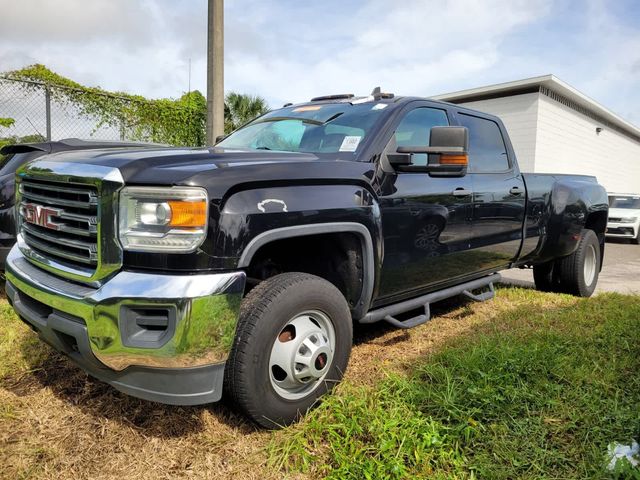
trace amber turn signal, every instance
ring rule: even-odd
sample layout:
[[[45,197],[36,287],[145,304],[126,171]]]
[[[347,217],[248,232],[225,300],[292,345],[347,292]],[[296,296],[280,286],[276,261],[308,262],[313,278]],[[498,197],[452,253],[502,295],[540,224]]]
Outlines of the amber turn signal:
[[[204,227],[206,224],[207,206],[205,201],[168,201],[171,211],[171,219],[168,225],[175,227]]]
[[[439,164],[444,165],[456,165],[463,166],[468,165],[468,155],[464,154],[456,154],[454,155],[441,155]]]

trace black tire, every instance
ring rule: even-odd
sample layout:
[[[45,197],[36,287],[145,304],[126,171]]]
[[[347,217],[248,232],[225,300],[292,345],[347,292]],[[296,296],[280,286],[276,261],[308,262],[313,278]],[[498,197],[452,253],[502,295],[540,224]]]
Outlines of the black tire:
[[[545,292],[553,292],[558,290],[557,279],[554,283],[554,268],[555,260],[538,265],[534,265],[533,270],[533,276],[535,285],[537,290]]]
[[[593,293],[597,284],[601,262],[601,253],[599,241],[595,232],[591,230],[585,229],[581,233],[581,237],[576,251],[572,254],[557,261],[558,274],[562,291],[568,293],[581,297],[590,297]],[[585,277],[585,261],[595,262],[595,269],[590,284]],[[592,256],[596,257],[588,260]]]
[[[256,423],[267,428],[278,428],[292,423],[316,404],[319,398],[333,388],[341,379],[347,366],[352,344],[352,321],[348,305],[344,297],[336,287],[320,277],[303,273],[284,273],[263,281],[250,292],[243,301],[233,346],[225,368],[225,396],[230,405],[239,409]],[[336,334],[333,356],[324,379],[316,381],[317,387],[302,398],[288,399],[278,393],[272,383],[269,361],[272,349],[277,339],[283,332],[289,321],[297,315],[310,310],[322,312],[330,321]]]
[[[632,245],[633,244],[640,245],[640,228],[635,238],[631,240]]]

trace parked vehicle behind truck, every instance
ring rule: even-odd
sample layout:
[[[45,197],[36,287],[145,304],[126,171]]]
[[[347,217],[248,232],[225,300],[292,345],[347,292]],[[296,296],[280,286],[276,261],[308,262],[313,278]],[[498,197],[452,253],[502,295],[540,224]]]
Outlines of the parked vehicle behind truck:
[[[293,422],[339,381],[348,365],[354,323],[385,321],[404,329],[428,322],[431,302],[461,294],[478,301],[490,299],[501,269],[532,266],[540,289],[588,296],[593,293],[602,263],[608,206],[606,193],[593,177],[578,175],[538,175],[521,173],[503,123],[496,117],[452,104],[376,92],[369,96],[335,95],[269,112],[223,139],[214,148],[73,152],[41,157],[18,173],[19,237],[7,260],[7,295],[19,316],[57,350],[66,354],[90,374],[133,396],[166,403],[189,405],[218,401],[223,396],[261,426],[275,427]]]
[[[606,234],[607,237],[623,239],[627,239],[636,244],[640,244],[640,195],[626,194],[611,194],[609,197],[609,216]]]
[[[16,241],[15,220],[15,175],[18,168],[27,162],[48,154],[74,150],[123,148],[160,146],[156,144],[122,141],[94,140],[81,140],[74,137],[55,141],[46,141],[34,143],[11,144],[0,147],[0,272],[4,271],[4,265],[6,257]]]

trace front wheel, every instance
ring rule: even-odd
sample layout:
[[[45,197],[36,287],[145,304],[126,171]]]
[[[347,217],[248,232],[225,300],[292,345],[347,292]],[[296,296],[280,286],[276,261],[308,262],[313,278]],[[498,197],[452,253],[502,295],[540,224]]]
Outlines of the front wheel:
[[[334,285],[319,277],[303,273],[285,273],[267,279],[254,288],[243,301],[233,347],[225,369],[225,388],[227,399],[260,425],[269,428],[277,428],[292,423],[316,404],[317,400],[339,382],[347,366],[352,344],[352,322],[347,302],[342,294]]]

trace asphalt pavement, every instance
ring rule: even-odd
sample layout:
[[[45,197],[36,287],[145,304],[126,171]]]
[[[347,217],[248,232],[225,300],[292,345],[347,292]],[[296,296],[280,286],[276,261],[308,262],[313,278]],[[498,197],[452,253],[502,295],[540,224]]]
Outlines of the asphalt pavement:
[[[640,245],[630,244],[623,240],[607,240],[603,266],[595,293],[610,291],[628,294],[633,293],[640,294]],[[529,287],[534,287],[532,269],[512,269],[501,272],[503,283]]]

